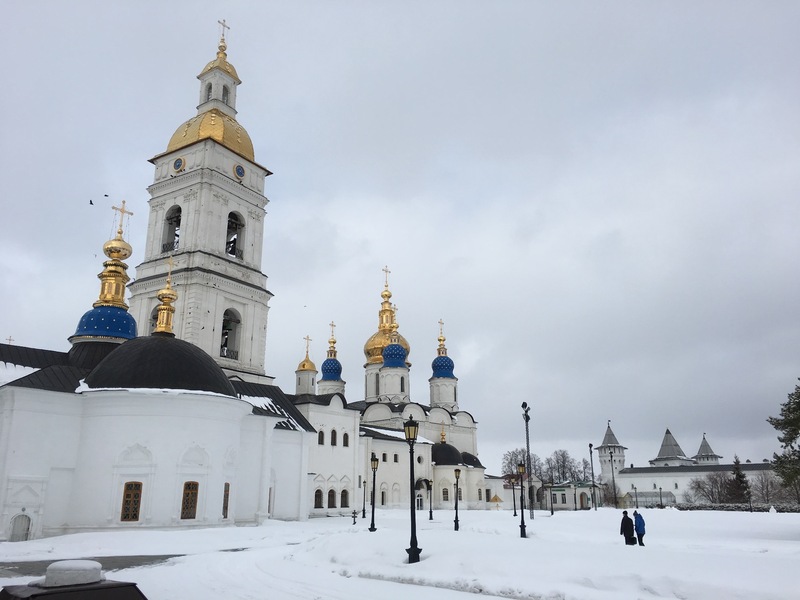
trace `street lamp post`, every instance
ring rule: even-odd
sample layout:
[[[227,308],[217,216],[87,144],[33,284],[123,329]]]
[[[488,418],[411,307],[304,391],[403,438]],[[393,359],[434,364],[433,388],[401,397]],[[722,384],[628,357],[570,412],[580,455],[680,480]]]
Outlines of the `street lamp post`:
[[[638,501],[638,490],[636,486],[634,486],[635,498],[635,508],[637,509],[639,508]]]
[[[418,547],[416,534],[415,497],[414,486],[415,488],[414,465],[414,445],[417,439],[419,423],[409,416],[409,420],[404,423],[404,430],[405,438],[409,446],[410,458],[410,512],[411,528],[410,547],[406,550],[409,557],[409,563],[419,563],[420,555],[422,549]]]
[[[662,489],[663,488],[659,487],[659,502],[660,508],[664,508],[662,494]]]
[[[577,510],[577,487],[573,482],[573,494],[574,510]]]
[[[617,491],[615,483],[614,463],[613,460],[613,451],[609,452],[611,463],[612,485],[613,489],[614,503],[615,508],[618,508]]]
[[[517,516],[516,503],[515,480],[516,476],[512,473],[509,477],[509,481],[511,485],[512,489],[513,514],[514,518]]]
[[[429,504],[429,520],[433,520],[431,493],[432,495],[432,482],[430,479],[426,479],[425,481],[427,488],[428,492]]]
[[[371,523],[369,531],[372,532],[376,531],[375,522],[375,496],[376,474],[378,467],[379,462],[377,456],[372,452],[370,463],[371,468],[373,475],[372,480],[371,503]]]
[[[597,510],[597,506],[595,492],[595,482],[593,466],[593,456],[592,452],[593,448],[593,444],[589,443],[590,460],[591,468],[591,475],[592,487],[591,491],[592,497],[592,502],[595,510]]]
[[[459,532],[458,504],[459,497],[458,494],[458,484],[461,472],[459,468],[454,469],[455,481],[455,509],[454,530]]]
[[[524,485],[525,463],[518,463],[517,468],[520,480],[520,538],[526,538],[526,528],[524,518]]]
[[[363,490],[362,515],[362,519],[366,517],[366,513],[365,509],[366,503],[366,489],[367,485],[366,478],[365,478],[362,483]]]
[[[553,478],[551,473],[550,490],[550,508],[551,516],[555,515],[554,514],[554,512],[553,491],[552,493],[554,483]]]
[[[523,418],[525,423],[526,443],[526,464],[527,472],[529,475],[532,471],[531,467],[530,452],[529,429],[530,413],[529,415],[530,408],[526,402],[523,402],[521,406],[523,410]],[[534,508],[532,500],[530,503],[530,518],[534,520]]]

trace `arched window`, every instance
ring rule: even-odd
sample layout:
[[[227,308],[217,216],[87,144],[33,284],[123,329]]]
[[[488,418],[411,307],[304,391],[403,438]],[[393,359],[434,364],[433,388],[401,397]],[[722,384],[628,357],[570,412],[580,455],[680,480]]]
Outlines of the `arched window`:
[[[330,508],[336,508],[336,494],[335,492],[332,488],[328,493],[328,502],[327,507]]]
[[[323,493],[321,489],[317,489],[315,492],[314,501],[314,508],[324,508],[323,503]]]
[[[479,488],[478,491],[478,500],[481,501],[482,501],[482,489]]]
[[[349,447],[349,435],[348,433],[344,433],[342,437],[342,443],[343,447]]]
[[[382,453],[382,462],[387,462],[387,453]]]
[[[377,372],[375,375],[375,392],[376,396],[379,395],[380,391],[380,386],[379,384],[380,380],[379,375]]]
[[[405,378],[402,376],[401,375],[400,382],[400,391],[401,393],[405,392]]]
[[[233,309],[226,309],[223,315],[220,344],[220,356],[234,360],[238,360],[238,350],[241,322],[238,314]]]
[[[167,211],[165,219],[162,240],[162,253],[169,253],[179,249],[179,244],[181,221],[181,208],[178,206],[173,206]]]
[[[230,94],[228,86],[223,86],[222,100],[225,104],[229,104],[229,96]]]
[[[457,491],[458,491],[458,499],[459,501],[463,501],[462,490],[463,489],[459,487]]]
[[[381,493],[380,500],[380,504],[381,506],[385,506],[387,501],[387,494],[386,490],[382,490]]]
[[[226,482],[224,485],[223,500],[222,511],[222,515],[223,519],[227,519],[228,517],[229,500],[230,492],[230,483]]]
[[[347,490],[342,490],[341,495],[340,507],[343,508],[349,508],[349,495]]]
[[[18,514],[11,520],[11,533],[9,537],[9,541],[12,542],[27,541],[30,535],[31,524],[31,520],[29,516],[24,514]]]
[[[199,486],[198,482],[192,481],[184,482],[181,509],[181,519],[195,519],[197,508]]]
[[[320,430],[318,433],[318,445],[324,445],[325,441],[324,443],[325,438],[324,431]]]
[[[212,84],[208,83],[206,87],[206,98],[205,96],[206,101],[207,101],[211,100],[212,94]]]
[[[152,333],[155,329],[157,325],[158,319],[158,306],[156,306],[151,310],[150,323],[150,328],[149,332]]]
[[[240,259],[243,259],[243,245],[244,222],[243,218],[236,213],[232,212],[228,215],[225,250],[227,255]]]
[[[398,454],[394,454],[393,456],[393,460],[395,463],[399,463],[399,456]]]
[[[443,488],[442,489],[442,500],[445,502],[449,501],[449,490],[447,487]]]
[[[141,502],[142,482],[125,482],[124,488],[120,520],[126,522],[134,522],[139,520]]]
[[[336,446],[337,444],[337,434],[336,430],[332,430],[331,433],[330,438],[331,442],[331,446]]]

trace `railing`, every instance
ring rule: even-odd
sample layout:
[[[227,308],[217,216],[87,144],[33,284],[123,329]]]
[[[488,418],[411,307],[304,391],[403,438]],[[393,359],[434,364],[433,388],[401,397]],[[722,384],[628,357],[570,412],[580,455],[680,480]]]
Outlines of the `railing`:
[[[179,240],[177,239],[172,242],[169,242],[162,244],[162,253],[172,252],[173,251],[178,250],[179,246]]]
[[[238,356],[239,352],[235,350],[231,350],[226,347],[222,347],[220,350],[220,357],[228,358],[234,360],[238,360]]]

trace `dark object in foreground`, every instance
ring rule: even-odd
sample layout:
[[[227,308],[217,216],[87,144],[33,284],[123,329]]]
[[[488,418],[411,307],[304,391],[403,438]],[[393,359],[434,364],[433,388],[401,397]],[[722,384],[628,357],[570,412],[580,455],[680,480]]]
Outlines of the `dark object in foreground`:
[[[7,600],[46,597],[50,600],[147,600],[135,583],[105,580],[99,562],[84,560],[57,561],[48,567],[45,578],[34,580],[29,585],[7,586],[0,593],[0,600]]]

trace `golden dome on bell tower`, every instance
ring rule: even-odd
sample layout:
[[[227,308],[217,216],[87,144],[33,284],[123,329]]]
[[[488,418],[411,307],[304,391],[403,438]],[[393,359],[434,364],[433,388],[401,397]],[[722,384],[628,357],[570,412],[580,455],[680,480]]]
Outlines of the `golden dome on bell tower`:
[[[383,349],[392,342],[393,331],[397,338],[397,342],[406,350],[406,357],[410,352],[410,346],[405,338],[395,331],[398,326],[396,320],[396,307],[392,305],[390,301],[392,294],[388,286],[388,276],[390,272],[388,267],[384,267],[385,279],[384,289],[381,293],[382,302],[379,312],[379,322],[378,331],[367,340],[364,347],[364,353],[368,364],[379,364],[383,362]]]

